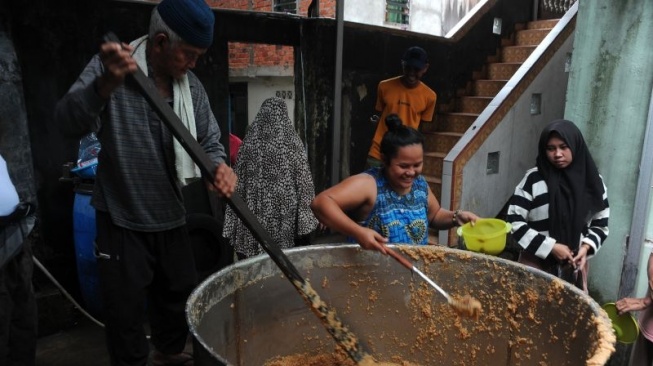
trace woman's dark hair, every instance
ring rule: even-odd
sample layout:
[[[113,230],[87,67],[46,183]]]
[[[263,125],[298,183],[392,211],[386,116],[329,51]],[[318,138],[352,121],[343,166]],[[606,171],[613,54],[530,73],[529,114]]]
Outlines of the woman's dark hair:
[[[389,164],[390,160],[396,157],[399,148],[411,145],[418,144],[423,145],[424,141],[423,135],[414,128],[403,125],[401,120],[397,114],[390,114],[385,119],[386,126],[388,127],[388,131],[385,133],[380,146],[380,151],[383,157],[384,163]]]

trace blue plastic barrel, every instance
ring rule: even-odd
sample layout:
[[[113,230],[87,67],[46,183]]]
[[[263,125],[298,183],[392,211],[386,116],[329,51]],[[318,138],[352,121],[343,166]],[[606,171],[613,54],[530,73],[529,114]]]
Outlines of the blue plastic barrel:
[[[102,297],[100,292],[97,262],[94,252],[94,245],[96,234],[95,210],[90,203],[92,192],[79,189],[75,195],[73,211],[73,223],[75,250],[79,284],[83,300],[87,311],[96,317],[100,317],[102,310]]]

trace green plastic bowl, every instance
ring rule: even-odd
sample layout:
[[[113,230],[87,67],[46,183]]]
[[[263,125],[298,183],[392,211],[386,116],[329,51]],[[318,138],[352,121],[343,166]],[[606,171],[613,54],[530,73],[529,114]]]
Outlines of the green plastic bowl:
[[[457,235],[463,238],[466,248],[471,251],[492,255],[498,255],[505,249],[507,233],[511,230],[511,224],[499,219],[491,218],[477,219],[475,224],[467,223],[458,228]]]
[[[605,310],[612,322],[612,326],[618,342],[629,344],[635,342],[639,333],[639,326],[637,321],[631,314],[625,314],[619,315],[617,311],[615,303],[606,303],[601,307]]]

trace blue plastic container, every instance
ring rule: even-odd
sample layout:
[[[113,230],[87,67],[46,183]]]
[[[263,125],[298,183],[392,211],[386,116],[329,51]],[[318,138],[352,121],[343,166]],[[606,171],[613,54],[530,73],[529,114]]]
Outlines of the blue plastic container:
[[[79,284],[81,292],[85,305],[85,309],[94,316],[99,318],[102,313],[102,297],[100,292],[97,262],[94,252],[94,244],[96,236],[96,231],[95,210],[90,203],[92,193],[78,190],[75,196],[73,211],[73,223],[75,250]]]
[[[93,179],[96,177],[98,162],[97,158],[93,158],[93,159],[79,164],[74,168],[70,170],[70,172],[82,178],[87,179]]]

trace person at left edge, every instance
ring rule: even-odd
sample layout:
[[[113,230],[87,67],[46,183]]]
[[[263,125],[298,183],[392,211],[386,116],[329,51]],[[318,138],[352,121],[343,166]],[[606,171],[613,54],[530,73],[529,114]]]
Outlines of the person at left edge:
[[[36,361],[36,353],[38,320],[37,307],[32,281],[34,264],[29,236],[36,223],[35,205],[29,202],[21,201],[17,190],[10,175],[14,174],[14,181],[20,178],[23,171],[5,160],[3,154],[7,151],[0,146],[0,366],[34,366]]]
[[[226,153],[219,141],[220,132],[206,93],[199,79],[190,71],[213,41],[214,14],[203,0],[163,0],[152,11],[148,34],[127,44],[108,42],[102,44],[99,53],[92,58],[76,81],[56,106],[55,119],[64,132],[79,137],[95,131],[102,146],[98,159],[98,166],[92,201],[96,211],[99,280],[104,302],[107,345],[112,365],[146,365],[149,357],[149,345],[143,328],[146,307],[154,349],[150,360],[153,365],[186,364],[193,361],[191,355],[184,353],[188,332],[184,311],[186,299],[198,281],[185,220],[185,211],[180,187],[202,176],[198,169],[141,94],[124,78],[139,68],[146,74],[162,98],[167,101],[217,167],[208,187],[227,197],[235,191],[236,175],[225,162]]]

